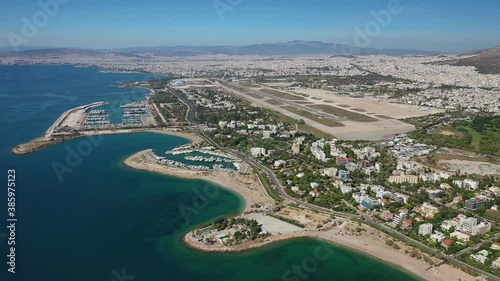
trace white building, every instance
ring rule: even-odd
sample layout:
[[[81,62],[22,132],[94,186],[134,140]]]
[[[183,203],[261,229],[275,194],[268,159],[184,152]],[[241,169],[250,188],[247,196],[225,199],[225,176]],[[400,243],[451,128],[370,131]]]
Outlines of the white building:
[[[274,162],[274,167],[277,168],[281,167],[285,165],[286,165],[286,161],[282,160],[278,160]]]
[[[395,226],[397,226],[401,225],[401,224],[405,219],[406,221],[407,215],[406,213],[400,213],[396,215],[395,216],[392,224]]]
[[[431,237],[429,238],[435,242],[439,242],[443,241],[446,237],[443,233],[439,232],[436,231],[435,233],[430,236]]]
[[[431,235],[433,230],[433,225],[429,223],[427,223],[419,226],[419,230],[418,233],[420,236],[424,236]]]
[[[455,229],[459,228],[458,227],[458,223],[454,220],[445,220],[447,221],[443,221],[441,225],[441,229],[448,231],[453,227]]]
[[[489,253],[489,252],[485,250],[482,250],[475,254],[470,255],[470,257],[478,262],[482,263],[484,264],[488,257]]]
[[[468,243],[470,240],[471,235],[469,234],[458,231],[456,231],[450,234],[451,239],[452,238],[455,238],[463,242]]]
[[[351,186],[347,185],[341,184],[340,187],[342,194],[345,194],[350,192],[354,189]]]
[[[317,160],[319,160],[323,162],[325,162],[329,160],[326,156],[326,154],[323,149],[327,143],[323,140],[320,140],[313,143],[312,142],[311,148],[311,152]]]
[[[261,157],[266,155],[266,151],[265,148],[263,148],[253,147],[255,148],[251,148],[251,155],[256,158]]]
[[[478,223],[477,224],[477,219],[472,217],[471,217],[464,219],[461,226],[461,230],[468,233],[472,233],[473,229]]]
[[[424,202],[420,208],[420,212],[424,217],[429,218],[433,218],[435,214],[436,214],[439,212],[439,208],[436,207],[426,202]]]
[[[332,178],[337,176],[337,171],[339,171],[335,168],[324,168],[322,171],[322,175],[330,177],[332,177]]]
[[[475,190],[479,188],[479,183],[476,181],[468,179],[464,179],[466,180],[455,180],[452,182],[460,188],[462,188],[470,190]]]
[[[472,229],[472,234],[475,235],[481,235],[486,233],[490,231],[492,226],[489,222],[482,222],[482,223],[475,225]]]
[[[491,266],[494,268],[500,268],[500,257],[496,257],[498,258],[493,259]]]

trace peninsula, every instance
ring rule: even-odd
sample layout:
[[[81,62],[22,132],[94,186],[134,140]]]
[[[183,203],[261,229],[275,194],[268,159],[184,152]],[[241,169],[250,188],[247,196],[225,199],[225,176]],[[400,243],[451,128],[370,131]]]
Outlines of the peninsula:
[[[125,165],[134,169],[148,171],[186,179],[196,179],[210,181],[222,187],[237,193],[244,199],[245,205],[244,212],[237,217],[255,219],[262,224],[262,228],[271,230],[270,235],[264,238],[251,241],[246,241],[236,245],[228,246],[221,242],[206,244],[198,237],[203,228],[193,230],[185,234],[183,240],[187,246],[201,251],[216,252],[239,252],[253,249],[286,240],[303,237],[309,237],[323,240],[353,249],[398,266],[416,275],[425,280],[473,280],[473,277],[435,258],[429,256],[411,247],[399,242],[389,245],[387,241],[393,241],[391,237],[376,229],[342,217],[335,218],[309,210],[290,206],[291,202],[286,201],[278,204],[268,195],[256,175],[239,173],[196,171],[180,169],[162,164],[154,158],[152,150],[147,150],[136,153],[123,161]],[[305,223],[303,228],[275,218],[286,215],[296,219],[302,217],[301,223]],[[318,229],[317,223],[327,222]],[[276,210],[276,207],[280,207],[280,211],[270,212],[268,210]],[[411,257],[408,253],[412,253],[415,257]]]

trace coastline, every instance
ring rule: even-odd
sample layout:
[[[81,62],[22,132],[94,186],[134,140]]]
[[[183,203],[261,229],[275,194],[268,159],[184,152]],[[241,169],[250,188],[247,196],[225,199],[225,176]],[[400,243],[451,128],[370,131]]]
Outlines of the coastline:
[[[52,145],[58,144],[62,142],[79,138],[89,136],[105,135],[122,134],[126,134],[148,132],[164,134],[183,138],[188,139],[191,143],[196,144],[203,142],[203,139],[197,135],[190,133],[182,131],[178,131],[162,129],[142,128],[138,128],[136,129],[127,129],[107,130],[85,131],[78,135],[73,135],[65,137],[60,139],[52,139],[45,136],[34,139],[26,143],[20,144],[12,148],[11,152],[17,155],[23,155],[32,153],[43,149]]]
[[[364,226],[370,232],[367,234],[363,233],[358,236],[353,236],[352,232],[347,232],[343,230],[344,236],[337,233],[343,228],[336,228],[326,231],[305,231],[300,233],[273,235],[262,241],[247,241],[235,246],[228,247],[221,244],[214,246],[201,244],[192,237],[193,229],[184,235],[182,241],[184,245],[192,249],[199,251],[215,253],[237,253],[255,250],[278,243],[301,238],[310,238],[315,239],[357,252],[393,266],[400,270],[404,270],[423,280],[447,281],[453,280],[472,281],[478,279],[448,264],[442,264],[438,266],[434,266],[419,259],[411,257],[403,251],[406,249],[411,249],[411,247],[400,243],[401,249],[397,250],[385,244],[385,239],[391,239],[391,237],[381,233],[374,229]],[[348,226],[355,227],[352,222]]]
[[[248,212],[252,210],[252,206],[256,204],[263,205],[274,205],[273,199],[268,196],[255,175],[243,175],[237,172],[209,171],[201,171],[187,170],[175,167],[168,166],[156,163],[154,159],[147,158],[149,154],[153,150],[149,149],[137,153],[124,160],[124,165],[133,169],[152,172],[180,178],[184,179],[201,180],[207,181],[234,192],[244,200],[244,212]]]
[[[219,253],[237,253],[256,249],[287,240],[301,238],[311,238],[321,240],[359,252],[407,271],[424,280],[434,280],[441,281],[456,280],[471,281],[477,279],[472,276],[447,264],[442,264],[436,267],[420,259],[411,257],[404,251],[414,248],[398,242],[402,249],[396,250],[384,242],[393,238],[375,229],[365,225],[360,227],[366,231],[355,233],[354,229],[360,226],[356,223],[347,220],[340,225],[324,231],[308,230],[296,233],[274,234],[264,240],[254,241],[247,241],[235,246],[225,246],[219,243],[215,245],[205,245],[195,240],[192,235],[195,229],[183,234],[182,243],[187,247],[199,251]],[[237,193],[244,199],[245,205],[244,213],[252,210],[251,206],[256,203],[261,203],[267,199],[273,202],[267,195],[262,187],[258,189],[250,189],[241,184],[242,175],[235,173],[208,171],[193,171],[162,165],[147,157],[152,150],[148,149],[137,153],[127,158],[123,163],[127,166],[134,169],[158,173],[186,179],[196,179],[205,180]]]

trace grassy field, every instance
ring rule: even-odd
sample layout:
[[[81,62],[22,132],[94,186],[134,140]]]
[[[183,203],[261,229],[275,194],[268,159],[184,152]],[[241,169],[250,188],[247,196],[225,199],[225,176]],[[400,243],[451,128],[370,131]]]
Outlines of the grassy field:
[[[437,133],[444,135],[450,135],[454,136],[458,138],[463,138],[464,136],[465,135],[461,132],[451,127],[447,126],[448,127],[442,127],[437,130]]]
[[[239,91],[253,98],[260,99],[264,99],[264,97],[262,96],[249,91],[241,90]]]
[[[309,107],[320,110],[326,113],[345,118],[353,121],[362,122],[375,122],[379,120],[365,115],[349,111],[336,107],[329,105],[311,105],[313,106],[309,106]]]
[[[327,133],[306,124],[301,124],[301,122],[300,121],[290,117],[282,114],[275,111],[273,111],[273,112],[278,119],[282,122],[290,124],[296,125],[298,130],[302,132],[312,134],[319,138],[330,139],[336,138],[332,135]]]
[[[305,98],[298,96],[286,93],[281,91],[270,89],[261,89],[260,91],[266,94],[274,96],[278,98],[280,98],[288,100],[305,100]]]
[[[283,103],[279,101],[273,99],[270,99],[266,100],[266,102],[272,105],[274,105],[278,106],[283,105]]]
[[[351,110],[359,112],[368,112],[366,110],[357,108],[351,108]]]
[[[292,106],[284,106],[280,107],[288,111],[301,116],[308,119],[326,126],[333,127],[340,127],[344,126],[344,125],[334,120],[326,118],[324,118],[313,113],[308,112],[304,110],[299,109]]]
[[[306,124],[298,124],[297,126],[299,131],[312,134],[319,138],[328,139],[333,139],[334,137],[333,135],[329,134],[311,126]]]
[[[260,88],[262,86],[258,85],[248,82],[240,82],[239,84],[246,87],[256,88]]]
[[[435,145],[438,147],[443,147],[454,148],[489,155],[500,157],[500,129],[500,117],[490,117],[476,116],[470,121],[465,121],[457,122],[450,126],[445,126],[429,129],[423,128],[410,134],[411,137],[420,142]]]
[[[389,120],[394,118],[388,116],[382,115],[374,115],[377,117],[382,119],[386,119]]]
[[[264,99],[264,97],[260,95],[256,94],[253,92],[237,87],[225,84],[227,85],[224,85],[234,90],[249,96],[256,99]]]
[[[482,138],[481,134],[471,128],[461,127],[464,130],[468,131],[468,132],[472,137],[471,145],[478,151],[479,151],[480,147],[480,143]]]

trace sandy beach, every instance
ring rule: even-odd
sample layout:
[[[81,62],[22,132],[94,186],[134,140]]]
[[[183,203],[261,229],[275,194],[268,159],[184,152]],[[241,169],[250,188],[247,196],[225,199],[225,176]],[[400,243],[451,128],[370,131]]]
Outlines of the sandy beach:
[[[323,240],[361,252],[404,269],[425,280],[447,281],[452,280],[472,281],[477,279],[456,268],[446,264],[435,267],[421,259],[413,258],[406,253],[404,249],[413,250],[410,246],[397,242],[401,249],[397,250],[386,244],[386,240],[392,238],[371,227],[364,225],[360,226],[356,223],[343,219],[339,219],[342,223],[328,230],[319,231],[306,229],[300,232],[278,234],[274,234],[263,240],[247,241],[235,246],[225,246],[219,242],[212,245],[206,245],[199,242],[192,236],[193,230],[184,235],[183,242],[189,247],[197,250],[211,252],[239,252],[254,249],[285,240],[304,237],[310,237]],[[254,175],[242,175],[236,172],[200,171],[185,170],[160,164],[150,156],[151,150],[144,150],[131,156],[124,161],[125,165],[135,169],[153,172],[188,179],[199,179],[209,181],[240,194],[245,202],[245,212],[252,210],[251,206],[256,203],[263,205],[271,206],[275,203],[267,194]],[[355,232],[355,228],[363,228],[361,232]]]
[[[268,196],[255,175],[243,175],[238,172],[206,171],[199,171],[189,170],[163,165],[148,156],[153,150],[144,150],[131,156],[124,161],[125,165],[134,169],[154,172],[186,179],[196,179],[208,181],[227,189],[235,192],[244,199],[245,207],[245,212],[251,210],[253,205],[258,204],[261,206],[272,206],[274,203],[273,199]]]
[[[351,230],[355,228],[354,224],[349,222],[339,227],[335,227],[327,231],[304,231],[299,233],[287,234],[274,234],[264,240],[254,241],[247,241],[235,246],[228,247],[218,243],[211,245],[207,245],[200,243],[191,235],[192,231],[186,234],[183,239],[183,243],[189,247],[200,251],[213,252],[242,252],[263,247],[275,243],[287,240],[306,237],[318,239],[357,251],[406,270],[424,280],[446,281],[457,280],[467,281],[480,280],[462,271],[447,264],[443,264],[439,266],[434,266],[420,259],[414,258],[405,253],[405,248],[411,251],[411,247],[407,246],[402,243],[398,243],[402,249],[396,250],[386,244],[384,240],[392,238],[370,227],[364,226],[362,228],[367,229],[367,232],[360,232],[357,237],[354,231],[345,229],[351,226]]]

